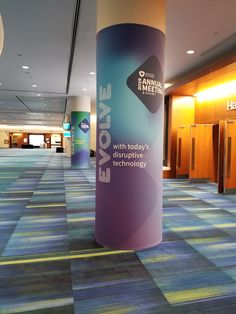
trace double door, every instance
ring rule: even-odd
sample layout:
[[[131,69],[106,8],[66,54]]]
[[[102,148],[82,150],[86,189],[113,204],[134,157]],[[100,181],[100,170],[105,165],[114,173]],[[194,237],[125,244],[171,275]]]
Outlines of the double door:
[[[223,193],[236,193],[236,120],[223,120],[216,124],[198,124],[190,126],[180,127],[177,132],[177,156],[176,171],[177,177],[188,176],[191,182],[204,182],[209,181],[218,183],[218,192]]]
[[[212,124],[195,124],[197,125],[185,126],[179,127],[177,133],[177,158],[176,173],[178,178],[183,176],[188,177],[191,181],[202,182],[213,180],[214,182],[217,175],[217,166],[218,159],[214,157],[214,153],[217,148],[216,145],[217,141],[214,139],[217,135],[215,126]]]

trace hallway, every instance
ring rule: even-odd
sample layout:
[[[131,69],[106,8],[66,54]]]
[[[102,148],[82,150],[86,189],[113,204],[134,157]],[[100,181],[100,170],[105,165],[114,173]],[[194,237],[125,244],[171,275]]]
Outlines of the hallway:
[[[217,194],[215,184],[191,184],[186,180],[164,180],[163,219],[163,242],[158,246],[144,251],[115,251],[100,247],[94,240],[95,200],[95,159],[90,170],[70,170],[70,159],[64,154],[57,154],[54,150],[38,149],[33,150],[1,149],[0,155],[0,313],[35,313],[40,314],[49,313],[62,314],[77,313],[81,314],[166,313],[236,313],[236,196],[226,196]]]

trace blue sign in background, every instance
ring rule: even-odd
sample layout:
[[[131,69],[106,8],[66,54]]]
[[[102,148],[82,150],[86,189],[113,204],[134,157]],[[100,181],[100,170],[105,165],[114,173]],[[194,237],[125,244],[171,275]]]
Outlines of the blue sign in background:
[[[71,115],[71,134],[72,146],[71,163],[72,167],[79,168],[89,168],[90,166],[90,113],[88,112],[72,112]]]

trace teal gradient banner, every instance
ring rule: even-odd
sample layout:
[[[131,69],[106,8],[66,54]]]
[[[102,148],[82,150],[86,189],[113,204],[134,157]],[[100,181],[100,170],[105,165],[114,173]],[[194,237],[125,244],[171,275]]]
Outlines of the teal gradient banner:
[[[71,154],[71,166],[75,168],[83,169],[91,167],[90,166],[90,113],[88,112],[73,112],[75,111],[71,112],[71,139],[72,143]]]

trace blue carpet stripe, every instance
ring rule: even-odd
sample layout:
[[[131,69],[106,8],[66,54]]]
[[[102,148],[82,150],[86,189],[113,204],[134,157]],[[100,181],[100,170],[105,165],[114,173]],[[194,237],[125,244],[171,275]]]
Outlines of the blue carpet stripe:
[[[91,168],[84,170],[70,169],[70,159],[64,154],[57,154],[52,150],[0,150],[0,309],[0,313],[45,313],[68,314],[73,313],[86,314],[161,313],[186,314],[207,313],[236,313],[236,195],[217,195],[215,184],[191,184],[186,180],[163,180],[163,240],[160,245],[150,249],[136,252],[125,252],[121,254],[102,248],[94,240],[95,206],[95,159],[91,159]]]

